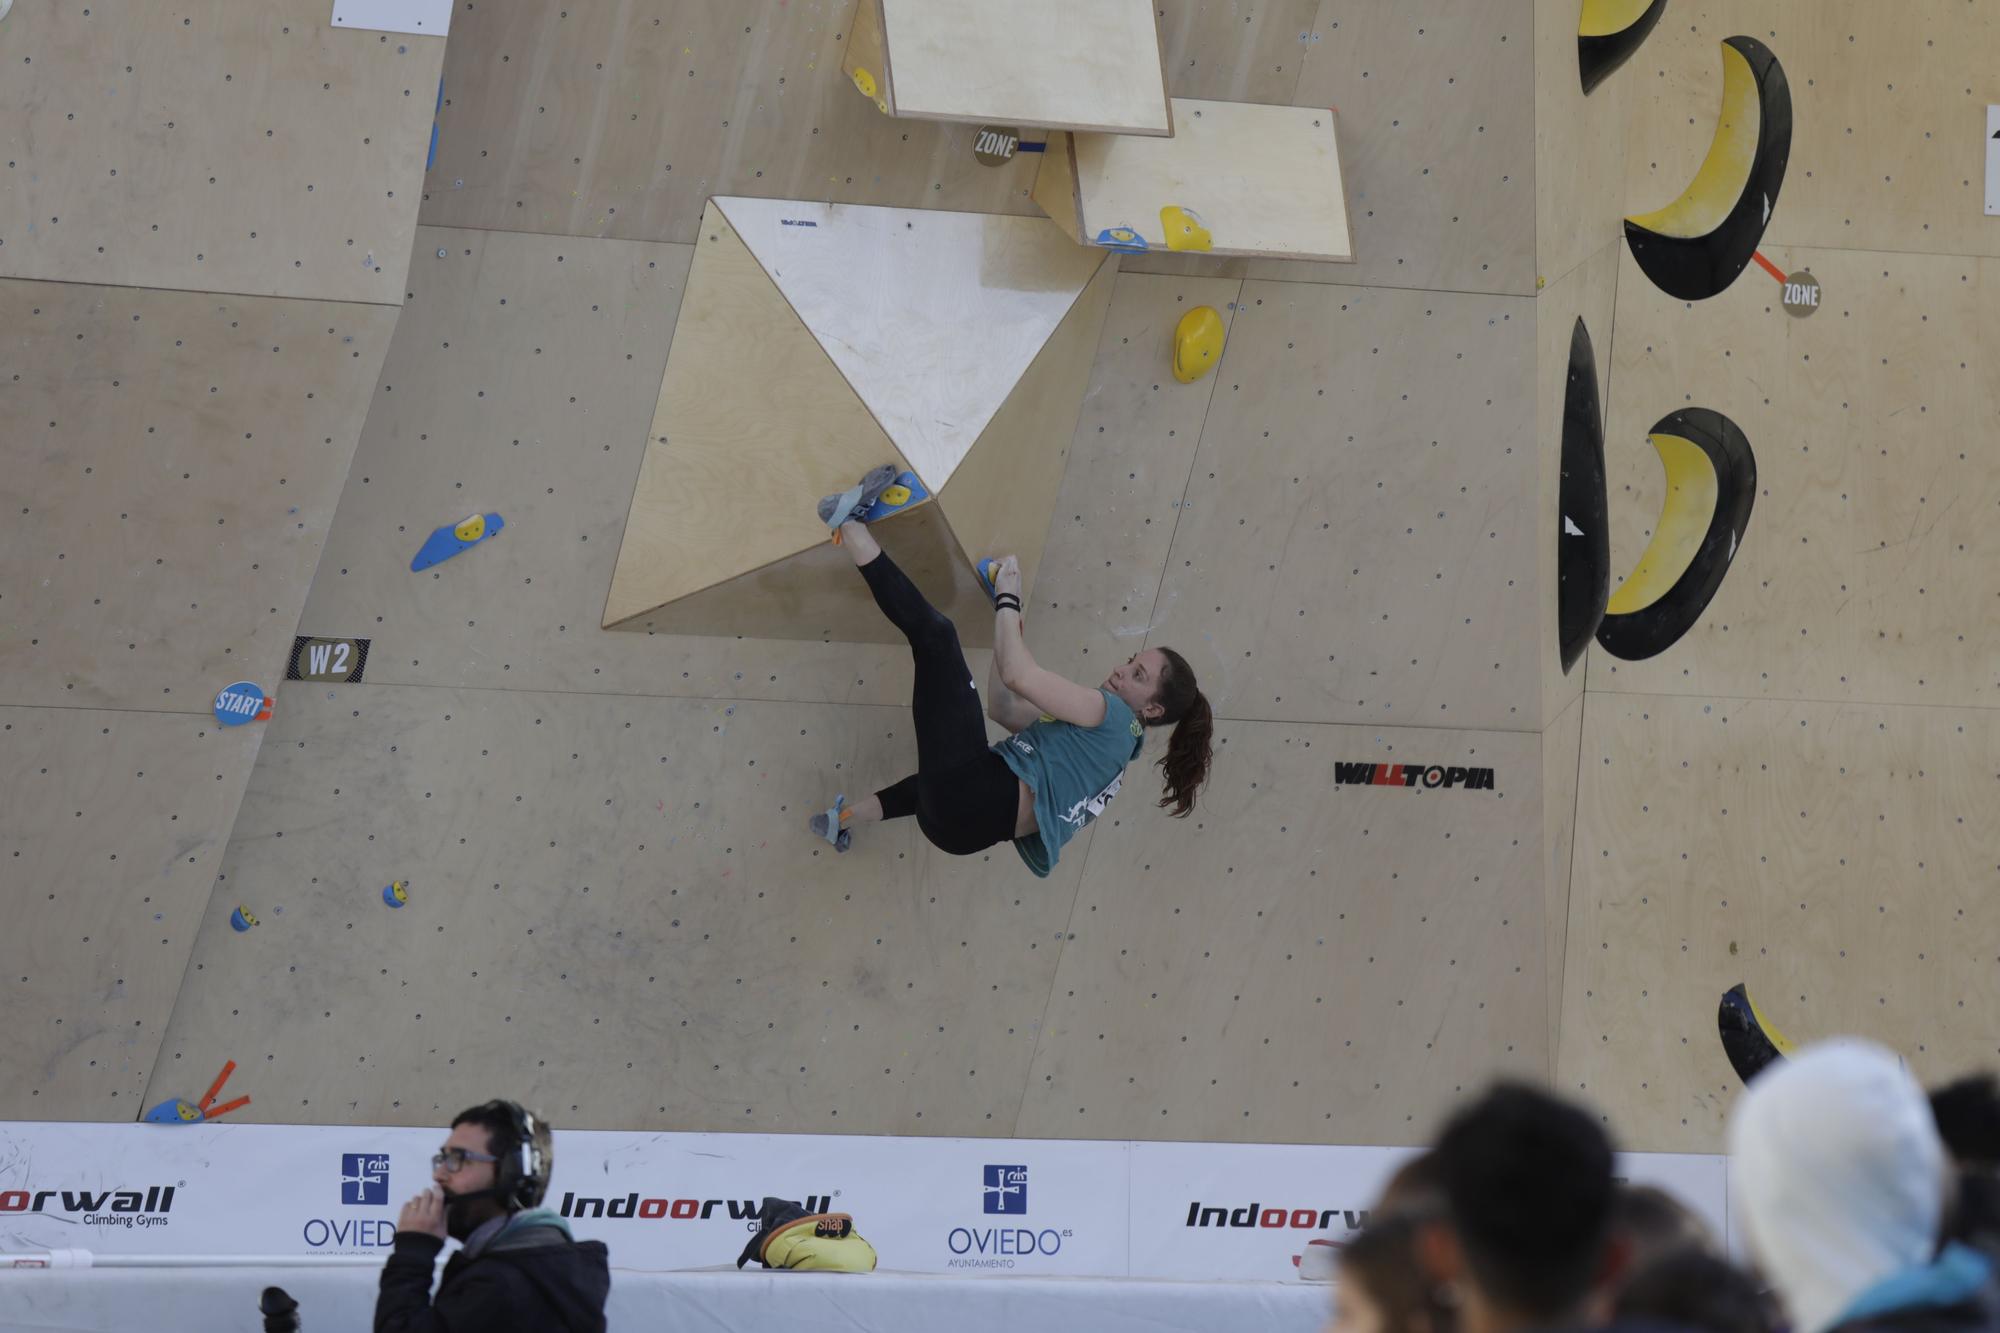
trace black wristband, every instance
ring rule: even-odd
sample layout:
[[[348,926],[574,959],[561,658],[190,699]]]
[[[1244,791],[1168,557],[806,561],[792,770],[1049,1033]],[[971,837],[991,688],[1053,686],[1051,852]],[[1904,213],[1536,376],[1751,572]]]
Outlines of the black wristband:
[[[1011,594],[1001,594],[996,597],[994,605],[996,612],[1010,609],[1020,613],[1022,608],[1018,598]]]

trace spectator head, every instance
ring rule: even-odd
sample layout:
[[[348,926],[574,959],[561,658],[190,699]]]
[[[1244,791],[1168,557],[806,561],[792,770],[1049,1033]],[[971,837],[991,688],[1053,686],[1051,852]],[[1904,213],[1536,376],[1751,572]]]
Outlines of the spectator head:
[[[538,1206],[546,1190],[553,1159],[552,1133],[546,1123],[515,1102],[496,1100],[463,1110],[453,1121],[449,1137],[434,1161],[433,1178],[446,1197],[448,1233],[462,1241],[489,1218]]]
[[[1611,1226],[1614,1239],[1624,1251],[1621,1257],[1626,1271],[1635,1271],[1668,1254],[1687,1249],[1720,1251],[1714,1233],[1696,1213],[1665,1191],[1652,1185],[1619,1185],[1614,1197]]]
[[[1892,1052],[1868,1042],[1841,1041],[1817,1043],[1759,1075],[1737,1102],[1729,1129],[1733,1197],[1738,1201],[1750,1248],[1788,1311],[1795,1333],[1824,1333],[1866,1289],[1898,1273],[1926,1264],[1936,1252],[1946,1195],[1947,1162],[1929,1101]]]
[[[1339,1256],[1334,1319],[1329,1333],[1456,1333],[1455,1313],[1440,1285],[1430,1278],[1419,1256],[1420,1219],[1393,1213],[1372,1219],[1370,1224],[1346,1243]]]
[[[1946,1149],[1961,1167],[1990,1170],[2000,1167],[2000,1090],[1992,1073],[1984,1072],[1962,1078],[1933,1091],[1929,1099],[1938,1130]]]
[[[1535,1087],[1503,1082],[1450,1119],[1436,1148],[1438,1173],[1449,1214],[1449,1226],[1431,1258],[1433,1270],[1459,1284],[1467,1333],[1510,1333],[1514,1329],[1561,1324],[1582,1317],[1604,1269],[1614,1196],[1612,1145],[1594,1117]]]
[[[1634,1269],[1617,1293],[1611,1312],[1613,1320],[1671,1324],[1700,1333],[1769,1333],[1775,1322],[1757,1282],[1705,1244],[1686,1246],[1658,1254]]]
[[[1442,1187],[1438,1172],[1438,1159],[1435,1150],[1426,1150],[1404,1161],[1391,1176],[1371,1210],[1371,1216],[1414,1214],[1436,1214],[1442,1211]]]

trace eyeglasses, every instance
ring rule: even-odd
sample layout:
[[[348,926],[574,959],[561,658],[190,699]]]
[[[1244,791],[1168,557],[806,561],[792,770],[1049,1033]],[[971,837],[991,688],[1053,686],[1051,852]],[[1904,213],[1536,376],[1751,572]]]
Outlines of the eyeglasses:
[[[456,1147],[437,1152],[431,1159],[434,1169],[441,1167],[449,1174],[455,1175],[469,1162],[496,1163],[499,1159],[494,1156]]]

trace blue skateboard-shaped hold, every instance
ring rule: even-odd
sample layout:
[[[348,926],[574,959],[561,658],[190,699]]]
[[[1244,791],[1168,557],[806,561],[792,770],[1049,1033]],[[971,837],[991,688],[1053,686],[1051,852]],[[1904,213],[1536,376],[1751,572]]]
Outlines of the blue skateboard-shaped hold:
[[[1094,240],[1096,244],[1120,253],[1144,253],[1149,249],[1148,242],[1136,229],[1128,226],[1101,229]]]
[[[859,522],[871,524],[898,512],[911,508],[931,498],[931,494],[918,477],[911,471],[904,471],[898,477],[869,508],[859,515]]]
[[[476,514],[458,524],[441,526],[433,532],[413,559],[410,567],[413,573],[432,567],[491,537],[505,528],[504,519],[498,513],[481,515]]]

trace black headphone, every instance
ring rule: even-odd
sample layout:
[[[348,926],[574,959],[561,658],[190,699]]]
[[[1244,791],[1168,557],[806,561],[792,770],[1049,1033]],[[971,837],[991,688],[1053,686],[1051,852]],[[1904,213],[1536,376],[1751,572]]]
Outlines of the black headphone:
[[[495,1100],[481,1110],[497,1112],[507,1118],[510,1141],[504,1151],[497,1151],[495,1197],[511,1210],[532,1208],[539,1204],[547,1188],[547,1163],[535,1139],[537,1123],[533,1115],[520,1105],[510,1100]]]

